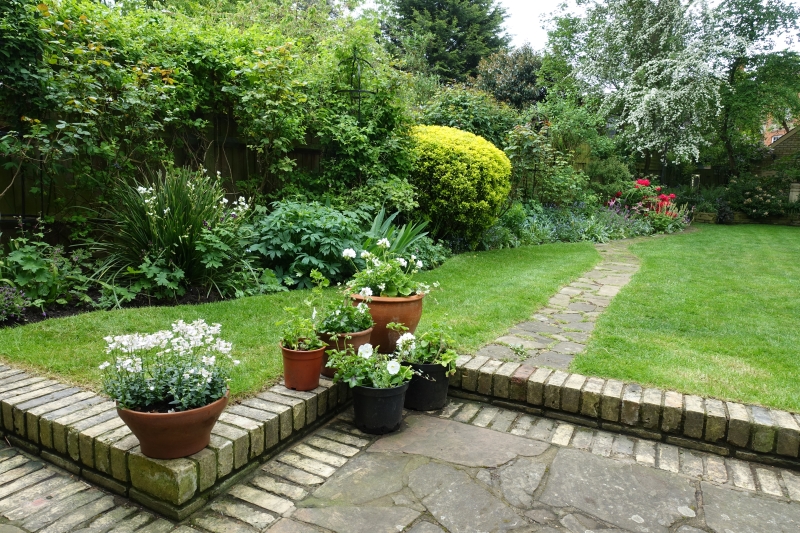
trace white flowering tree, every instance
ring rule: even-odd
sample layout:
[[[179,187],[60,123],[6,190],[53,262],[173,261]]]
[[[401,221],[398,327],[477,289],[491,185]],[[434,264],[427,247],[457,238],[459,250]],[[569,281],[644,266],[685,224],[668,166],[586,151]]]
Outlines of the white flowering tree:
[[[555,18],[549,44],[551,52],[569,61],[586,89],[602,96],[601,110],[627,147],[645,157],[645,173],[652,155],[678,162],[698,160],[702,146],[721,141],[728,155],[731,170],[735,171],[733,138],[737,132],[757,130],[770,114],[780,116],[800,112],[800,56],[790,52],[774,52],[777,35],[797,30],[800,11],[786,0],[728,0],[710,5],[707,1],[679,0],[575,0],[585,8],[585,15],[577,16],[565,12]]]

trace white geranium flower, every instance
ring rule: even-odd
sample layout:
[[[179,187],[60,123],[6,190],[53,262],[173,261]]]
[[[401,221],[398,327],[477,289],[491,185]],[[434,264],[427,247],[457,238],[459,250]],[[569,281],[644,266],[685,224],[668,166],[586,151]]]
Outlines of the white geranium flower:
[[[107,362],[103,362],[99,367],[100,370],[103,370],[107,368],[112,364],[110,363],[106,361]]]
[[[390,241],[386,238],[381,238],[377,243],[377,244],[379,247],[388,248],[390,247]]]
[[[370,287],[364,287],[359,291],[359,295],[363,297],[369,297],[373,295],[373,293]]]
[[[371,254],[367,251],[365,250],[361,252],[360,257],[363,259],[367,259]]]
[[[418,269],[422,269],[423,267],[423,262],[420,260],[419,259],[416,263],[416,265]]]
[[[386,287],[386,284],[382,283],[378,285],[378,286],[381,291],[384,291]]]
[[[407,352],[411,351],[415,349],[415,336],[411,333],[407,332],[400,336],[396,344],[398,352]]]
[[[399,372],[400,368],[400,363],[396,361],[389,361],[386,366],[387,370],[390,375],[395,375]]]
[[[372,344],[367,343],[359,347],[358,352],[359,356],[365,359],[370,359],[374,352]]]
[[[351,248],[346,248],[348,249],[343,250],[342,254],[344,258],[354,259],[356,256],[356,252],[355,250]]]
[[[402,267],[406,267],[408,265],[407,261],[403,258],[398,256],[397,261]]]

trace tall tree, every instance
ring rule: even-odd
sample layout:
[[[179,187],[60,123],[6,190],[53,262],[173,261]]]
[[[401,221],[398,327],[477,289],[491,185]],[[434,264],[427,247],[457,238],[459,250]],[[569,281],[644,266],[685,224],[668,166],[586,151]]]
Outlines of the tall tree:
[[[543,100],[546,96],[547,92],[540,75],[542,64],[542,57],[534,51],[528,43],[511,51],[501,51],[481,60],[478,66],[477,88],[492,94],[496,99],[507,103],[519,109],[529,106]]]
[[[761,128],[769,116],[785,124],[787,116],[800,116],[800,55],[794,52],[775,51],[777,37],[782,34],[789,34],[800,27],[800,9],[783,0],[727,0],[718,5],[709,16],[709,33],[717,38],[722,45],[717,60],[722,80],[720,112],[716,127],[718,137],[724,147],[730,172],[734,174],[738,172],[737,149],[737,137],[751,135],[760,138]]]
[[[776,37],[797,29],[800,12],[785,0],[727,0],[712,7],[702,0],[576,0],[586,6],[585,16],[556,16],[549,44],[551,52],[566,57],[587,87],[602,95],[602,109],[627,145],[644,156],[646,168],[652,155],[658,154],[662,160],[687,161],[697,160],[702,146],[718,140],[724,146],[731,172],[737,172],[735,140],[745,132],[758,130],[769,114],[780,116],[797,112],[800,89],[800,62],[796,53],[774,51]]]
[[[506,47],[510,39],[504,32],[502,26],[506,16],[505,10],[497,4],[496,0],[383,0],[382,4],[386,12],[384,30],[390,43],[398,52],[405,53],[407,47],[415,45],[422,47],[421,53],[425,58],[431,72],[449,80],[463,81],[476,74],[480,60]]]

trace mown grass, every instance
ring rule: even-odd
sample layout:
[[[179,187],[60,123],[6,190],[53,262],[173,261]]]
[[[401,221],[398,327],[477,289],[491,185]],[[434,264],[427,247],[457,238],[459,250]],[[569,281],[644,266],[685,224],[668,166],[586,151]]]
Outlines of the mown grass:
[[[307,296],[304,290],[207,304],[100,311],[0,330],[0,359],[66,380],[97,389],[100,375],[96,367],[106,359],[103,336],[166,329],[173,321],[203,318],[208,322],[223,324],[221,337],[233,343],[235,356],[243,362],[233,374],[231,388],[233,396],[243,396],[257,392],[280,377],[282,365],[278,344],[280,330],[275,324],[284,314],[284,307],[297,305]],[[459,255],[449,260],[441,267],[419,277],[426,282],[439,281],[442,289],[426,297],[421,330],[434,322],[450,326],[461,350],[470,351],[497,337],[511,325],[526,318],[559,288],[590,268],[599,260],[599,256],[590,244],[557,244]]]
[[[699,231],[639,243],[630,248],[642,261],[641,269],[601,316],[585,353],[574,359],[573,369],[581,373],[637,382],[641,384],[689,393],[800,411],[800,228],[748,225],[744,226],[701,226]]]

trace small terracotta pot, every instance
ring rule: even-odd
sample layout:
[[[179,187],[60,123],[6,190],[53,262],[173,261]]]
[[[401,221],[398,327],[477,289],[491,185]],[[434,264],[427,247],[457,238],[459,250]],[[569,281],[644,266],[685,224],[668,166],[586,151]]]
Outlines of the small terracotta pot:
[[[354,351],[357,353],[360,347],[371,342],[371,335],[374,328],[370,328],[361,332],[349,333],[341,333],[332,335],[327,333],[319,333],[320,339],[328,345],[328,349],[333,349],[342,350],[348,345],[352,346]],[[321,374],[326,377],[333,378],[337,369],[326,366],[328,361],[328,354],[324,353]],[[345,337],[350,335],[351,339],[345,344]]]
[[[392,322],[401,323],[408,328],[410,333],[414,333],[421,318],[424,294],[418,294],[406,297],[377,297],[373,296],[369,302],[359,295],[353,294],[354,306],[363,301],[367,303],[374,322],[371,343],[379,347],[378,352],[386,354],[393,353],[400,333],[386,329],[386,325]]]
[[[283,357],[284,377],[286,388],[293,389],[299,391],[309,391],[318,387],[321,368],[325,350],[327,346],[318,349],[306,351],[297,351],[286,348],[280,345]]]
[[[144,455],[157,459],[172,459],[185,457],[201,451],[208,445],[211,431],[227,405],[229,392],[225,396],[203,407],[172,413],[147,413],[118,408],[118,414],[139,441],[141,450]]]

